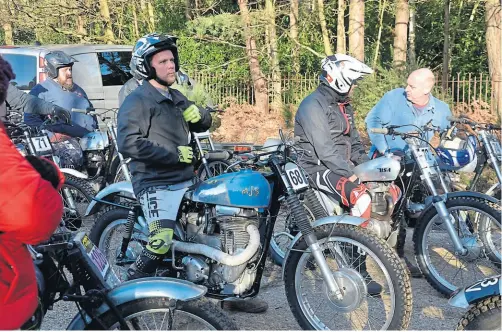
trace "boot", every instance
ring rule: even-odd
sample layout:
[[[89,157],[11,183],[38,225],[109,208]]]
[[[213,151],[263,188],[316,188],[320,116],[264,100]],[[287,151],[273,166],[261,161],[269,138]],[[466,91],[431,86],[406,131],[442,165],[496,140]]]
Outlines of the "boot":
[[[418,267],[414,265],[405,257],[401,259],[403,260],[409,271],[410,276],[413,278],[422,278],[423,276],[422,272],[421,271]]]
[[[383,289],[383,287],[378,283],[372,279],[371,275],[367,272],[366,263],[366,256],[358,256],[357,261],[361,262],[360,266],[360,270],[359,272],[362,276],[367,285],[367,290],[369,295],[374,296],[379,296]]]
[[[265,312],[268,308],[267,302],[260,300],[256,298],[250,299],[231,299],[222,301],[221,304],[222,309],[233,311],[237,311],[249,313],[260,313]]]
[[[130,280],[147,277],[154,275],[157,268],[161,260],[161,256],[152,253],[145,248],[137,259],[136,262],[131,265],[127,270],[127,274],[126,279]]]

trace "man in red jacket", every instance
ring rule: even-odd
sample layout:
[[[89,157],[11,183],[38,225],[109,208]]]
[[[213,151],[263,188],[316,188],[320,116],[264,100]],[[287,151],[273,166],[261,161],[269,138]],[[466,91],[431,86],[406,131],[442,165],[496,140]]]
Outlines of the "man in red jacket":
[[[34,157],[26,159],[18,152],[7,135],[3,126],[0,121],[0,150],[2,154],[0,165],[0,330],[6,330],[19,329],[33,314],[38,304],[37,297],[38,293],[33,262],[29,252],[26,247],[27,244],[36,244],[49,238],[60,222],[63,210],[63,204],[57,190],[63,183],[64,178],[55,165],[45,159]],[[9,82],[14,77],[10,65],[0,57],[0,104],[4,102]]]

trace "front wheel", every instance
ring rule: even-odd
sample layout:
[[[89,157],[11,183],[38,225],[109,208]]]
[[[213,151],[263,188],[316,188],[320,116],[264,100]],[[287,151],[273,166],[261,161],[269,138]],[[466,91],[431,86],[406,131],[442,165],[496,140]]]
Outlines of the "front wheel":
[[[453,223],[454,228],[463,246],[467,251],[465,255],[456,252],[455,248],[445,225],[434,207],[426,211],[416,227],[414,234],[415,257],[420,269],[431,286],[447,297],[458,288],[466,286],[484,278],[500,274],[500,243],[496,243],[496,238],[500,239],[500,221],[501,215],[500,206],[480,198],[467,196],[450,197],[445,203]]]
[[[292,249],[285,263],[285,285],[287,299],[292,311],[300,326],[304,329],[354,330],[372,329],[404,330],[409,326],[412,309],[412,298],[411,283],[406,268],[392,248],[365,229],[349,225],[324,225],[314,229],[319,243],[329,266],[344,296],[341,301],[330,294],[322,277],[321,271],[303,239],[297,242]],[[382,287],[375,293],[375,282]]]
[[[207,299],[203,298],[186,302],[178,301],[173,305],[172,300],[165,298],[148,298],[128,302],[116,308],[131,330],[155,330],[159,331],[172,330],[238,330],[236,324],[223,312]],[[100,317],[85,328],[91,330],[100,330],[104,329],[111,330],[120,329],[120,325],[117,317],[114,312],[110,310]]]
[[[64,211],[63,214],[63,219],[67,228],[72,231],[89,231],[95,219],[91,216],[86,217],[85,214],[86,210],[92,199],[96,194],[89,182],[85,180],[66,173],[64,173],[65,180],[60,192],[63,202]]]
[[[473,305],[462,317],[457,326],[456,330],[473,330],[500,331],[501,327],[501,316],[502,312],[501,307],[501,296],[497,295],[483,300]]]

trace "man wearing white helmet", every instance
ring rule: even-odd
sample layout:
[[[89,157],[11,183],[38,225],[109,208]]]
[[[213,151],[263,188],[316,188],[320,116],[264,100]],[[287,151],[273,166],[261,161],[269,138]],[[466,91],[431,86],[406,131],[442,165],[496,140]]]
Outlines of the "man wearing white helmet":
[[[349,98],[358,80],[372,73],[372,69],[356,59],[342,54],[327,56],[322,62],[321,82],[317,89],[303,100],[296,114],[294,132],[300,138],[299,143],[305,154],[299,161],[300,165],[306,170],[315,186],[350,209],[351,215],[369,218],[371,213],[371,198],[365,187],[358,179],[353,170],[356,165],[368,160],[358,132],[355,126],[353,110]],[[381,292],[382,288],[378,283],[370,280],[367,291],[371,294],[377,294]],[[363,258],[361,264],[361,272],[367,274]]]

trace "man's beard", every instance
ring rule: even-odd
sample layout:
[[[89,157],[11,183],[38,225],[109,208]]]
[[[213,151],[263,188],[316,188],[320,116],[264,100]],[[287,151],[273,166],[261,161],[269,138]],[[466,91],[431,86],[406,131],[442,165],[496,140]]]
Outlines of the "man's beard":
[[[73,89],[74,85],[73,81],[72,80],[70,84],[66,83],[67,80],[66,80],[62,82],[59,82],[62,87],[67,90],[71,91]]]

